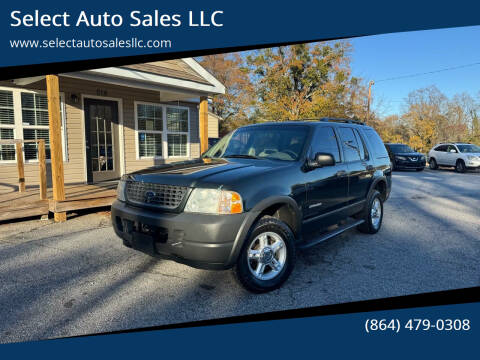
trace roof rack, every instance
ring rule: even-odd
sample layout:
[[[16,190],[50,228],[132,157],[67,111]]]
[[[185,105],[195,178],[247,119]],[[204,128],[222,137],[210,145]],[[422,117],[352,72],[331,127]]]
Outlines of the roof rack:
[[[334,118],[330,117],[325,117],[323,118],[316,118],[304,119],[300,119],[298,120],[305,121],[314,121],[333,122],[337,122],[355,124],[362,125],[366,125],[365,123],[359,120],[355,119]]]

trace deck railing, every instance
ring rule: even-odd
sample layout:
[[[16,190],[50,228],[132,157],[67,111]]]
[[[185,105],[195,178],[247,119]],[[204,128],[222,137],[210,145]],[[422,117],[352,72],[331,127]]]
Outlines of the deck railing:
[[[24,148],[23,144],[28,143],[36,143],[37,145],[38,158],[39,170],[39,184],[40,200],[47,200],[47,188],[46,165],[46,160],[45,139],[28,140],[14,139],[10,139],[8,140],[0,140],[0,145],[15,145],[16,149],[16,159],[18,174],[19,192],[25,192],[26,190],[24,162],[23,151],[24,153]]]

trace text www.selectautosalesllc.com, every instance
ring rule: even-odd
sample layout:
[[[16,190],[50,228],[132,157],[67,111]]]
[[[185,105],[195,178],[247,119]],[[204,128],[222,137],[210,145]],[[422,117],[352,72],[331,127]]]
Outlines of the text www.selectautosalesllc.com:
[[[58,39],[60,38],[45,40],[10,40],[10,48],[37,48],[41,49],[46,48],[65,48],[72,49],[77,48],[81,49],[88,48],[172,48],[172,40],[151,40],[139,39],[134,37],[129,39],[122,39],[116,38],[99,40],[101,39]]]

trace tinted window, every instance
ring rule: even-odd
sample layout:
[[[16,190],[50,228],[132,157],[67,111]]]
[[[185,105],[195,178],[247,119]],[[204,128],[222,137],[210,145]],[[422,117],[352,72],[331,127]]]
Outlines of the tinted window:
[[[221,139],[218,143],[209,149],[203,156],[212,158],[235,157],[243,157],[248,156],[254,158],[264,158],[291,161],[297,160],[301,156],[309,131],[309,127],[305,126],[269,126],[257,126],[240,128]]]
[[[441,145],[439,146],[438,146],[433,150],[438,151],[445,152],[447,148],[447,145]]]
[[[340,127],[338,130],[342,141],[341,142],[345,157],[346,162],[351,162],[360,160],[360,152],[359,145],[352,129],[344,127]]]
[[[368,140],[368,141],[372,147],[374,154],[376,158],[388,157],[388,154],[382,140],[375,130],[371,129],[365,129],[364,132]]]
[[[335,133],[332,127],[321,127],[316,129],[313,139],[312,139],[310,156],[313,157],[317,153],[328,153],[333,155],[336,162],[340,162],[340,154],[338,144]]]
[[[453,150],[455,151],[453,152],[457,152],[456,148],[454,148],[456,147],[452,145],[448,145],[447,150],[445,151],[450,152]]]
[[[411,153],[415,152],[412,148],[406,145],[402,144],[391,144],[387,146],[389,147],[389,149],[394,153]]]
[[[480,147],[476,145],[472,144],[462,144],[457,146],[460,152],[465,153],[480,153]]]
[[[360,146],[359,147],[361,159],[364,160],[368,159],[369,157],[368,151],[363,138],[356,128],[354,131],[357,141],[357,142]]]

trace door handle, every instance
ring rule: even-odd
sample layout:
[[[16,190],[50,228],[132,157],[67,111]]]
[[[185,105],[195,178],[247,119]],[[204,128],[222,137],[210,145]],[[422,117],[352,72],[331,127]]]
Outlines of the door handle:
[[[366,170],[369,171],[373,170],[374,169],[373,165],[367,165]]]
[[[336,175],[337,177],[341,177],[346,175],[346,171],[345,170],[341,170],[337,172]]]

